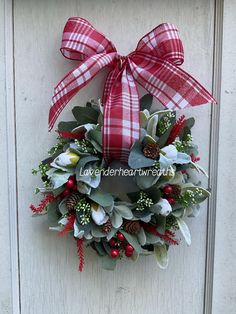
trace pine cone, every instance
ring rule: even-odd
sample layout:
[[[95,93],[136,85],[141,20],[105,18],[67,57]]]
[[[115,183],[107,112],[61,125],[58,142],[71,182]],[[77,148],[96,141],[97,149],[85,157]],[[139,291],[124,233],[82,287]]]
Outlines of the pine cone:
[[[181,194],[181,187],[179,185],[175,184],[176,185],[171,185],[171,186],[173,190],[173,195],[178,196]]]
[[[80,196],[79,192],[75,191],[76,192],[72,192],[68,197],[66,201],[66,207],[68,210],[69,211],[73,211],[75,209],[75,205],[76,205],[80,198]]]
[[[112,227],[112,224],[110,219],[108,219],[108,221],[104,224],[101,226],[101,231],[106,234],[107,234],[111,231]]]
[[[150,143],[146,144],[143,150],[144,155],[145,157],[153,159],[157,159],[159,156],[160,152],[160,148],[158,144],[154,143]]]
[[[141,227],[139,222],[137,221],[126,221],[125,223],[124,221],[123,227],[124,231],[125,231],[130,234],[136,234],[140,231]]]

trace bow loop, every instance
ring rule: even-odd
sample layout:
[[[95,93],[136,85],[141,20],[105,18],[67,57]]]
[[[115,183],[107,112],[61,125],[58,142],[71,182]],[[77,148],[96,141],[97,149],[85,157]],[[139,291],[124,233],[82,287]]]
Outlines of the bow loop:
[[[135,80],[162,103],[166,108],[174,110],[179,109],[183,109],[192,106],[197,106],[209,102],[215,102],[214,98],[209,93],[204,87],[186,72],[169,61],[152,56],[147,56],[137,53],[129,61],[129,65]]]
[[[96,54],[104,53],[108,54],[109,53],[116,52],[116,49],[111,41],[108,40],[103,34],[99,32],[86,20],[82,18],[76,17],[71,17],[67,22],[64,29],[62,38],[61,49],[60,49],[63,56],[69,59],[76,60],[83,60],[88,57],[92,56]]]
[[[138,44],[136,50],[138,52],[164,59],[169,61],[177,65],[181,65],[184,60],[184,54],[182,42],[179,37],[177,29],[174,24],[167,23],[163,23],[155,28],[141,39]]]
[[[106,66],[111,65],[114,61],[116,57],[116,53],[112,53],[108,54],[99,54],[89,57],[80,65],[76,68],[69,72],[59,83],[55,88],[53,98],[52,97],[53,106],[51,106],[49,113],[49,130],[51,130],[57,118],[63,109],[73,96],[83,87],[89,83],[96,74]]]
[[[113,44],[101,33],[96,30],[89,22],[82,18],[73,17],[68,20],[64,29],[61,50],[62,54],[68,59],[83,60],[80,65],[68,73],[59,83],[55,89],[49,114],[49,129],[51,129],[60,113],[73,96],[91,80],[101,70],[107,66],[112,67],[105,84],[103,95],[104,112],[103,119],[103,156],[108,161],[116,159],[127,162],[130,146],[139,138],[140,129],[139,114],[139,96],[136,81],[161,102],[166,107],[173,110],[215,101],[209,92],[190,75],[178,67],[184,60],[184,55],[182,43],[179,37],[177,29],[173,24],[165,23],[158,26],[140,40],[135,51],[125,57],[118,54]]]

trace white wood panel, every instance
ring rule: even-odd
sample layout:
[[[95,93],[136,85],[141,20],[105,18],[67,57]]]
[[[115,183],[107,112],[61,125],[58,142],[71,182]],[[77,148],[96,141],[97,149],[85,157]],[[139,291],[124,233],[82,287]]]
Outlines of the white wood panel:
[[[236,0],[225,0],[224,7],[223,51],[222,78],[220,113],[219,163],[218,174],[218,182],[216,226],[214,274],[213,303],[213,314],[219,314],[223,313],[232,314],[236,314],[236,275],[235,271],[236,249],[235,238],[236,240],[236,216],[235,205],[236,201],[235,186],[236,168],[235,170],[236,156],[236,132],[235,128],[236,120],[235,108],[236,102],[236,45],[235,39],[236,27],[235,20],[236,4]]]
[[[1,171],[0,190],[0,213],[1,217],[0,222],[0,246],[1,250],[0,259],[0,282],[5,282],[5,284],[0,286],[0,313],[10,313],[11,305],[11,284],[10,261],[10,249],[9,228],[8,201],[7,168],[2,165],[7,165],[7,140],[5,119],[6,115],[5,106],[5,95],[4,91],[5,87],[4,60],[4,45],[0,45],[0,50],[0,115],[0,119],[1,123],[0,128],[0,158],[2,167]],[[0,3],[0,41],[4,42],[3,24],[4,20],[2,6],[2,0]]]
[[[140,259],[136,265],[123,263],[112,273],[100,270],[94,253],[86,253],[86,269],[82,274],[76,273],[77,261],[75,245],[70,238],[60,239],[47,230],[47,222],[43,219],[33,220],[27,208],[32,199],[33,186],[39,183],[30,173],[30,168],[36,165],[55,136],[47,133],[47,115],[53,86],[76,63],[63,59],[59,52],[61,33],[66,19],[70,16],[82,16],[89,19],[96,27],[107,35],[116,45],[119,52],[125,54],[134,49],[139,38],[158,24],[165,21],[173,22],[179,27],[186,51],[186,59],[184,67],[197,77],[209,89],[212,83],[213,19],[214,1],[199,0],[195,1],[178,0],[158,1],[81,1],[69,0],[65,2],[53,1],[48,2],[23,0],[15,3],[16,116],[17,130],[19,210],[19,228],[21,279],[21,305],[23,314],[52,313],[95,313],[153,313],[182,314],[189,313],[198,314],[203,312],[206,232],[206,205],[202,206],[202,212],[199,218],[189,222],[193,237],[192,247],[188,248],[184,245],[170,250],[170,264],[168,270],[160,272],[152,258]],[[201,157],[203,166],[208,167],[210,106],[203,106],[186,111],[187,115],[194,114],[198,122],[195,128],[194,135],[200,146]],[[92,97],[101,96],[104,74],[103,72],[78,95],[61,115],[61,119],[67,119],[71,116],[69,108]]]
[[[7,43],[7,39],[10,40],[12,33],[12,29],[8,27],[11,18],[9,19],[5,15],[8,9],[4,0],[0,0],[0,68],[0,149],[1,172],[0,189],[0,247],[1,251],[0,256],[0,313],[3,314],[12,313],[13,308],[12,305],[12,272],[11,253],[12,253],[11,248],[10,233],[11,213],[16,209],[10,210],[10,206],[14,197],[14,187],[15,182],[13,176],[10,186],[9,166],[15,167],[9,164],[12,158],[16,158],[13,153],[11,157],[7,154],[14,151],[10,147],[10,145],[15,145],[11,141],[9,134],[7,131],[10,127],[11,122],[14,121],[14,114],[11,110],[11,107],[7,108],[8,102],[12,94],[13,76],[11,71],[12,67],[12,50],[11,52],[12,45]],[[10,50],[7,54],[8,47]],[[18,283],[16,280],[16,287]]]

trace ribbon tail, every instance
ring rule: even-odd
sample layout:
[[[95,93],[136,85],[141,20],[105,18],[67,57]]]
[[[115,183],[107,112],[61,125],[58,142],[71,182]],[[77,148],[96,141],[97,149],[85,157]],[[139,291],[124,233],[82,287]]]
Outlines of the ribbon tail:
[[[101,70],[106,66],[112,63],[117,53],[111,53],[109,54],[103,53],[101,54],[97,54],[87,58],[82,64],[68,73],[59,83],[54,90],[54,94],[52,98],[52,104],[49,113],[49,131],[53,128],[56,120],[66,105],[77,92],[91,81],[94,76]]]
[[[130,67],[133,75],[137,82],[162,103],[166,107],[173,110],[187,108],[185,107],[196,106],[211,102],[216,103],[215,99],[212,96],[203,86],[190,75],[169,61],[154,57],[144,56],[135,56],[130,62]]]
[[[130,148],[134,141],[139,139],[140,130],[139,115],[139,97],[137,87],[129,67],[125,67],[118,75],[112,83],[109,94],[106,99],[104,106],[103,136],[103,154],[104,158],[107,162],[111,162],[113,160],[118,160],[127,163]],[[112,73],[110,77],[114,77]]]
[[[102,103],[104,104],[106,103],[112,87],[114,83],[118,77],[120,73],[120,72],[118,68],[119,67],[115,67],[114,69],[110,71],[106,79],[106,81],[104,87],[103,95],[102,99]]]

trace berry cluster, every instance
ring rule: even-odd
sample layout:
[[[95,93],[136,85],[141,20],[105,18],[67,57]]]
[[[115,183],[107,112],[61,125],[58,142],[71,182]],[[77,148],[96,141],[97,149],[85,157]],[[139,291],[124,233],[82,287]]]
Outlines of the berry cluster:
[[[166,198],[170,205],[174,205],[176,201],[176,198],[180,195],[181,191],[181,189],[179,185],[166,185],[162,190],[162,191],[164,198]]]
[[[122,233],[118,232],[115,239],[115,237],[113,237],[109,242],[109,244],[111,248],[110,255],[114,259],[120,256],[122,256],[122,253],[125,253],[126,257],[130,257],[133,255],[134,251],[134,249],[132,245],[127,241]]]

